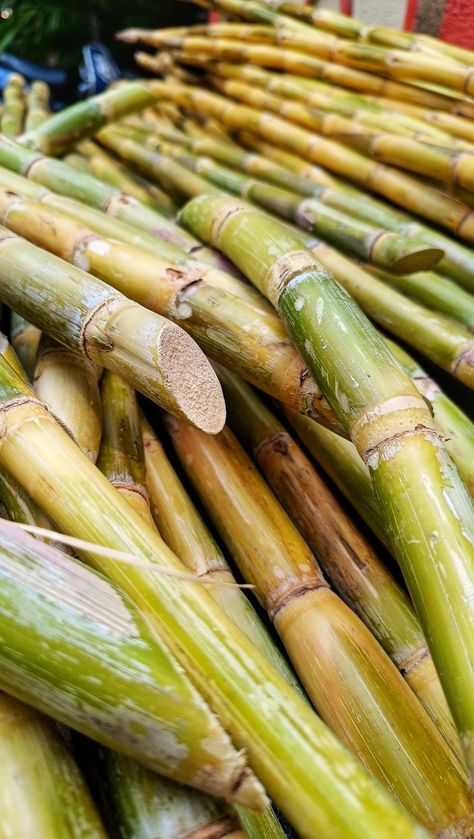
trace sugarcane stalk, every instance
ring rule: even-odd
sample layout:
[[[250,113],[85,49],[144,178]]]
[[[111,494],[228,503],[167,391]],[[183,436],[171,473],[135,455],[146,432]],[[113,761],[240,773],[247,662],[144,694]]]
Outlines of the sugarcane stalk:
[[[27,375],[15,351],[5,335],[0,331],[0,354],[9,364],[14,370],[20,378],[27,380]]]
[[[130,195],[142,203],[151,207],[164,214],[168,217],[172,217],[176,213],[177,208],[172,198],[153,184],[148,183],[107,153],[98,145],[87,140],[79,145],[80,151],[86,158],[90,174]]]
[[[0,746],[2,783],[0,789],[0,836],[4,839],[13,839],[35,835],[39,839],[61,839],[66,835],[74,839],[81,839],[85,833],[92,839],[106,839],[106,833],[83,777],[59,734],[47,718],[5,693],[0,693]]]
[[[436,265],[442,257],[443,252],[416,240],[410,240],[353,219],[341,212],[332,209],[313,197],[303,200],[293,192],[246,176],[226,167],[220,166],[208,158],[196,157],[189,152],[177,150],[176,154],[177,160],[219,187],[244,198],[313,232],[353,255],[365,258],[379,266],[389,267],[394,273],[417,271],[417,265]],[[169,164],[165,154],[162,162],[166,172],[166,178],[170,177]],[[204,192],[207,188],[203,183],[200,190]],[[125,141],[128,147],[134,142]]]
[[[474,388],[474,342],[471,334],[465,326],[408,298],[372,275],[333,249],[322,243],[311,249],[317,258],[359,305],[365,314],[398,338],[405,342],[470,388]]]
[[[373,274],[387,284],[409,297],[457,321],[467,327],[470,331],[474,331],[474,296],[443,275],[433,272],[421,272],[404,275],[396,274],[384,271],[369,264],[365,264],[363,269]]]
[[[308,376],[306,365],[289,341],[282,325],[267,301],[241,282],[171,250],[171,261],[159,257],[152,251],[147,254],[140,239],[140,248],[116,241],[123,237],[123,227],[114,230],[115,221],[87,209],[81,213],[73,207],[74,217],[66,215],[55,207],[21,199],[9,192],[1,193],[8,202],[14,201],[5,219],[10,226],[43,247],[78,265],[87,264],[88,270],[145,307],[173,320],[191,334],[208,354],[230,365],[233,370],[289,406],[307,412],[336,430],[341,430],[312,376]],[[87,227],[76,221],[77,214],[87,223]],[[100,236],[100,231],[107,232],[107,237]]]
[[[118,839],[135,839],[154,836],[166,839],[179,839],[184,836],[193,839],[214,835],[228,839],[230,834],[243,839],[246,835],[239,831],[239,824],[221,801],[203,795],[194,790],[180,786],[147,770],[136,762],[117,753],[90,744],[86,762],[86,771],[94,791],[98,798],[110,834]]]
[[[314,468],[311,462],[277,418],[270,412],[246,384],[222,368],[217,369],[224,388],[230,426],[253,455],[259,468],[282,505],[318,559],[324,573],[337,592],[365,623],[402,674],[461,763],[463,759],[459,739],[421,629],[408,596],[385,567],[365,537],[355,526]]]
[[[65,108],[22,136],[21,141],[27,146],[44,154],[58,154],[65,151],[79,140],[91,135],[108,122],[118,120],[127,114],[142,110],[155,102],[155,97],[144,83],[136,82],[114,88]]]
[[[242,105],[234,105],[219,95],[198,89],[152,82],[155,91],[168,98],[178,101],[186,107],[191,106],[218,117],[227,125],[234,129],[250,131],[306,158],[311,162],[321,163],[332,171],[376,192],[408,209],[445,227],[467,241],[474,242],[474,214],[461,202],[426,185],[406,173],[389,166],[378,164],[354,151],[311,132],[279,117]]]
[[[273,160],[291,172],[297,174],[305,180],[323,186],[334,186],[337,182],[330,174],[320,167],[311,165],[302,158],[297,156],[261,139],[255,135],[248,132],[239,132],[239,139],[245,147],[254,149],[261,153],[265,158]]]
[[[21,134],[25,109],[25,100],[24,91],[25,81],[24,77],[17,73],[11,73],[3,90],[3,100],[4,106],[0,121],[0,128],[2,133],[10,137],[15,137]]]
[[[21,174],[52,191],[75,199],[104,212],[113,217],[129,223],[133,226],[152,234],[156,238],[171,242],[208,264],[231,272],[236,270],[223,257],[202,246],[200,242],[152,208],[121,192],[118,188],[107,185],[99,179],[76,170],[59,160],[42,156],[6,138],[0,136],[0,165]]]
[[[105,370],[101,383],[101,393],[103,416],[103,431],[97,465],[100,470],[148,525],[154,529],[155,525],[150,510],[146,482],[146,472],[138,406],[135,392],[132,386],[115,373]]]
[[[362,828],[368,838],[389,839],[395,829],[401,838],[426,836],[337,741],[306,704],[274,670],[227,617],[200,584],[191,587],[174,577],[117,562],[91,551],[82,552],[87,559],[116,580],[146,613],[148,625],[162,633],[180,662],[222,718],[238,744],[249,752],[249,760],[274,799],[304,839],[312,839],[315,829],[331,830],[335,839],[357,839]],[[149,563],[158,563],[181,572],[181,563],[80,451],[52,417],[39,405],[31,403],[29,391],[0,360],[5,427],[0,450],[0,466],[10,469],[45,511],[49,511],[57,526],[71,535],[93,539],[97,544],[128,551]],[[231,785],[242,803],[263,806],[262,792],[240,764],[240,773],[234,776]],[[211,772],[212,782],[223,781],[218,772]],[[137,686],[143,688],[143,679],[137,678]],[[261,713],[261,703],[265,701],[265,714]],[[80,674],[83,668],[75,667],[74,673]],[[29,398],[18,401],[19,394]],[[134,662],[134,652],[127,661]],[[31,422],[33,412],[38,420]]]
[[[338,253],[323,244],[317,244],[313,249],[320,261],[350,293],[368,315],[422,352],[469,387],[474,387],[474,344],[468,331],[461,326],[405,297],[368,274]],[[325,206],[310,198],[302,202],[291,193],[258,181],[248,179],[236,172],[200,158],[195,161],[190,153],[181,153],[178,160],[186,163],[221,187],[237,193],[287,218],[292,218],[333,242],[353,252],[365,252],[374,262],[383,263],[391,262],[394,271],[415,270],[417,263],[438,258],[441,251],[425,251],[423,246],[407,246],[406,240],[393,238],[388,234],[366,226],[357,227],[341,214],[325,213]],[[207,192],[206,182],[195,177],[190,184],[186,184],[186,172],[166,157],[153,152],[154,171],[164,172],[164,177],[192,195]],[[118,139],[117,146],[137,146],[133,141]]]
[[[125,377],[138,389],[153,399],[213,432],[223,426],[225,410],[219,383],[211,367],[197,346],[184,331],[164,318],[145,309],[79,268],[69,265],[3,228],[1,235],[1,262],[0,297],[25,316],[33,319],[35,324],[52,338],[96,364],[118,372]],[[144,334],[148,340],[143,343]]]
[[[96,461],[99,450],[102,427],[101,406],[98,382],[101,370],[81,353],[67,349],[43,335],[39,346],[33,384],[36,395],[47,405],[66,427],[81,449],[92,461]]]
[[[33,379],[38,349],[41,336],[41,330],[26,320],[20,315],[12,310],[10,324],[10,335],[11,345],[29,379]]]
[[[49,107],[50,90],[48,85],[44,81],[37,80],[32,82],[29,92],[26,97],[27,109],[25,119],[25,131],[27,132],[35,130],[47,120],[50,112]]]
[[[220,549],[194,505],[167,456],[162,444],[146,419],[142,416],[142,428],[146,467],[146,479],[153,517],[165,542],[191,572],[202,576],[234,583],[236,581]],[[252,607],[251,603],[238,587],[224,586],[210,587],[210,592],[225,612],[261,653],[299,693],[301,688],[294,675]],[[239,817],[243,822],[251,839],[283,839],[284,835],[271,806],[262,815],[238,806]]]
[[[472,497],[474,498],[474,425],[469,417],[444,393],[440,387],[407,352],[398,345],[386,338],[386,342],[394,356],[402,367],[412,378],[420,392],[431,405],[435,420],[444,437],[447,450],[452,458]]]
[[[163,539],[169,547],[190,571],[203,577],[221,578],[229,582],[236,581],[222,552],[198,512],[170,462],[160,441],[147,421],[142,417],[143,442],[145,453],[147,486],[149,491],[152,515]],[[294,688],[301,689],[286,661],[277,649],[247,598],[238,587],[217,586],[210,589],[212,595],[231,619]]]
[[[474,769],[474,726],[471,679],[474,675],[474,650],[471,646],[474,604],[466,603],[465,589],[474,572],[472,532],[474,512],[469,496],[448,455],[426,405],[359,308],[311,252],[303,249],[297,236],[257,210],[233,199],[205,195],[192,199],[181,212],[182,221],[204,240],[217,244],[274,304],[335,412],[345,426],[360,455],[369,468],[387,538],[400,565],[461,738],[462,747],[471,773]],[[469,640],[460,648],[460,636]]]
[[[223,94],[252,106],[279,114],[290,121],[314,131],[323,136],[333,137],[349,145],[374,160],[395,166],[444,182],[451,182],[472,191],[474,184],[474,156],[464,151],[449,147],[441,148],[442,144],[436,141],[436,146],[421,142],[411,136],[401,136],[396,133],[388,133],[380,131],[383,122],[377,127],[362,124],[334,113],[329,113],[271,94],[252,85],[231,79],[220,79],[211,75],[212,85]]]
[[[16,697],[77,730],[167,776],[184,783],[190,782],[233,801],[232,774],[242,772],[242,760],[233,749],[227,736],[162,642],[127,595],[100,575],[60,552],[25,534],[12,524],[1,521],[2,628],[1,685]],[[214,776],[198,772],[203,763],[214,766]],[[66,667],[66,655],[75,665]]]
[[[379,227],[394,231],[403,236],[413,236],[443,250],[445,254],[438,264],[438,269],[470,290],[474,289],[473,279],[474,265],[471,250],[437,230],[424,225],[414,217],[376,199],[351,185],[349,191],[345,184],[343,188],[318,190],[317,197],[321,201],[352,216]],[[268,143],[263,143],[252,135],[244,134],[245,144],[256,148],[273,157],[272,148]],[[302,158],[297,158],[302,175],[306,164]]]
[[[257,86],[284,99],[297,100],[308,108],[348,118],[347,122],[360,123],[374,129],[377,128],[392,134],[412,137],[452,148],[458,148],[455,137],[423,120],[401,113],[397,108],[397,104],[387,99],[385,108],[376,103],[374,96],[370,101],[362,96],[351,93],[343,88],[295,75],[271,72],[260,67],[222,62],[208,63],[204,67],[210,74],[210,81],[221,78],[241,81]],[[321,114],[294,108],[295,120],[312,127],[317,116],[321,121]],[[331,121],[321,122],[324,133],[331,130]],[[345,124],[335,121],[334,128]]]
[[[455,831],[457,818],[452,810],[453,794],[449,795],[443,805],[440,799],[441,790],[428,792],[429,766],[437,753],[440,766],[458,767],[445,742],[402,677],[362,622],[328,586],[310,550],[253,466],[229,428],[212,438],[190,432],[184,424],[171,418],[167,424],[175,449],[186,472],[245,579],[255,585],[258,598],[274,623],[303,685],[321,717],[374,775],[392,791],[418,820],[434,832],[440,832],[451,823]],[[460,822],[469,824],[471,807],[469,796],[459,811]],[[409,703],[410,733],[406,729],[406,707],[400,712],[405,702]],[[271,566],[267,558],[271,553]]]

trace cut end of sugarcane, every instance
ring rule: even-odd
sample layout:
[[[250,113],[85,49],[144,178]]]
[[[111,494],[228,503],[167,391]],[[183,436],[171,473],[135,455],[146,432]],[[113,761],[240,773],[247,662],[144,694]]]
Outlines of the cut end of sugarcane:
[[[421,242],[420,245],[415,247],[409,252],[405,254],[398,259],[390,266],[390,270],[394,273],[399,275],[414,273],[421,271],[427,271],[433,269],[444,256],[443,250],[435,247],[430,247]]]
[[[209,434],[218,434],[225,424],[226,412],[224,397],[220,383],[211,365],[196,343],[180,328],[171,324],[161,333],[159,351],[162,370],[168,387],[176,403],[177,413],[190,424]]]

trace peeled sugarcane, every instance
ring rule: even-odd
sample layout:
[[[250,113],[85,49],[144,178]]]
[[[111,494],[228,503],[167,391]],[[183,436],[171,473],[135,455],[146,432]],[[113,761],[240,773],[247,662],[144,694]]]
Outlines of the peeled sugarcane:
[[[232,129],[250,131],[314,162],[321,163],[326,167],[416,213],[447,228],[465,241],[474,242],[474,213],[459,201],[432,188],[413,177],[395,168],[377,163],[352,150],[311,132],[279,117],[242,105],[234,105],[226,99],[216,94],[194,88],[153,82],[154,89],[165,97],[179,102],[185,107],[196,107],[219,118]]]
[[[32,82],[30,90],[26,97],[27,107],[25,122],[25,131],[27,132],[36,130],[44,122],[48,119],[49,113],[49,103],[50,93],[48,85],[44,81],[37,80]]]
[[[25,109],[25,100],[24,91],[25,81],[24,77],[16,73],[11,73],[3,91],[3,97],[4,107],[0,121],[0,128],[2,133],[10,137],[15,137],[21,134]]]
[[[204,578],[221,579],[228,582],[236,581],[219,547],[198,512],[170,462],[161,443],[147,421],[143,417],[142,422],[146,469],[146,478],[152,514],[163,540],[183,563],[189,571]],[[231,619],[294,688],[301,690],[293,674],[251,605],[248,599],[237,586],[213,586],[209,591]]]
[[[52,191],[81,201],[115,218],[127,222],[140,230],[147,231],[157,238],[169,241],[203,261],[216,267],[232,272],[233,268],[222,256],[206,248],[187,232],[181,229],[164,216],[113,186],[105,184],[102,180],[76,170],[59,160],[42,156],[6,138],[0,136],[0,165],[21,174]]]
[[[127,595],[100,575],[60,552],[21,532],[15,525],[2,521],[0,525],[1,627],[1,686],[17,697],[58,720],[180,782],[193,784],[231,801],[246,798],[244,785],[234,792],[233,785],[244,771],[242,757],[235,752],[226,734],[165,646]],[[204,764],[214,768],[207,773],[202,771]]]
[[[460,736],[469,769],[474,772],[474,707],[471,700],[474,688],[473,604],[466,601],[465,589],[471,579],[474,585],[474,547],[471,537],[474,514],[472,502],[447,453],[427,407],[409,377],[402,370],[360,309],[312,253],[304,249],[298,236],[252,207],[230,198],[206,195],[191,199],[181,212],[182,221],[204,240],[217,244],[276,306],[288,330],[369,470],[385,531],[403,573]]]
[[[337,592],[365,623],[398,668],[460,761],[463,760],[458,736],[420,626],[408,597],[379,559],[373,548],[353,523],[319,476],[312,464],[280,422],[264,405],[246,384],[221,368],[217,368],[223,384],[230,425],[253,454],[259,468],[284,508],[315,554],[325,574]]]
[[[104,820],[111,835],[119,839],[147,839],[155,836],[161,839],[222,839],[245,839],[245,834],[240,830],[238,822],[221,801],[202,795],[191,789],[180,786],[147,770],[136,762],[116,753],[90,744],[86,770],[104,816]]]
[[[444,253],[414,239],[408,240],[397,235],[353,219],[313,198],[303,199],[291,191],[254,179],[250,179],[236,171],[217,164],[207,158],[198,157],[185,150],[170,151],[172,155],[176,154],[177,160],[220,188],[241,196],[313,232],[346,251],[397,273],[421,270],[417,266],[435,266]],[[132,140],[117,138],[116,148],[137,146]],[[166,179],[170,176],[165,146],[163,164]],[[202,191],[207,189],[203,182]]]
[[[100,470],[148,525],[154,529],[155,525],[150,510],[146,485],[146,472],[140,422],[136,394],[132,386],[118,375],[109,371],[104,371],[101,383],[101,392],[103,412],[103,433],[97,465]]]
[[[177,208],[172,198],[161,190],[154,184],[148,183],[100,148],[97,144],[90,141],[85,141],[78,145],[81,155],[85,156],[89,172],[94,176],[130,195],[145,204],[170,217],[174,215]],[[65,162],[69,162],[67,156]]]
[[[474,296],[446,277],[433,272],[423,272],[401,275],[384,271],[370,264],[366,264],[363,269],[375,274],[381,280],[407,296],[425,305],[454,319],[468,328],[471,332],[474,331]]]
[[[10,206],[6,219],[7,223],[35,242],[69,261],[87,265],[89,271],[148,308],[173,319],[193,336],[209,355],[229,365],[234,371],[279,400],[324,422],[337,431],[341,428],[300,356],[289,340],[280,321],[266,301],[251,288],[236,279],[173,252],[171,261],[119,241],[123,232],[107,229],[107,238],[98,235],[108,217],[89,219],[90,212],[87,208],[84,217],[87,227],[54,207],[20,198],[12,193],[0,192]]]
[[[168,458],[161,443],[146,419],[142,417],[142,427],[146,466],[146,477],[152,513],[163,539],[184,564],[187,569],[200,577],[229,582],[236,581],[221,551],[195,507]],[[300,691],[300,686],[282,655],[278,650],[247,598],[237,586],[217,585],[209,587],[209,592],[221,606],[224,611],[265,657],[293,687]],[[271,806],[262,815],[238,806],[238,813],[247,828],[250,839],[283,839],[284,836]]]
[[[20,315],[12,310],[10,324],[10,338],[12,347],[17,355],[20,362],[26,373],[29,380],[33,379],[38,349],[41,336],[41,330],[26,320]]]
[[[106,839],[106,833],[83,777],[60,735],[54,728],[52,722],[32,709],[5,693],[0,693],[0,835],[1,839],[24,839],[31,836],[41,839],[63,839],[66,835],[72,839],[81,839],[85,834],[92,839]]]
[[[451,826],[454,834],[472,830],[474,811],[467,795],[456,816],[453,801],[459,801],[459,763],[394,665],[361,621],[328,586],[310,550],[251,463],[228,427],[212,439],[204,434],[195,434],[182,423],[170,418],[167,426],[181,463],[245,579],[256,587],[256,594],[275,626],[305,689],[321,717],[371,772],[391,790],[417,819],[436,834]],[[439,790],[428,789],[436,760],[442,776],[449,765]],[[453,770],[456,781],[453,790],[442,803],[442,788]]]
[[[84,453],[95,463],[99,450],[102,427],[101,407],[98,383],[101,370],[82,353],[68,349],[43,335],[40,342],[36,364],[33,384],[36,395],[50,408],[58,419],[63,423]]]
[[[178,578],[152,571],[155,563],[181,573],[182,564],[82,453],[49,413],[31,400],[31,393],[0,358],[0,375],[4,430],[0,452],[0,467],[9,469],[62,530],[79,538],[93,539],[96,544],[129,552],[151,565],[147,568],[120,563],[90,549],[81,555],[115,579],[147,614],[147,624],[166,639],[179,662],[219,714],[240,747],[245,747],[252,765],[274,799],[303,839],[313,839],[314,831],[331,833],[335,839],[360,839],[361,831],[367,839],[391,839],[395,835],[420,839],[426,835],[346,751],[300,697],[264,659],[199,584],[191,586]],[[264,806],[265,800],[258,785],[241,764],[239,772],[233,776],[234,797],[247,805]],[[213,770],[208,781],[223,783],[223,775]],[[135,653],[127,652],[127,661],[133,665]],[[207,740],[217,750],[214,737]],[[83,668],[75,667],[74,674],[80,674]],[[134,686],[144,686],[139,677]]]
[[[129,380],[138,389],[154,400],[214,433],[222,427],[225,415],[225,408],[219,383],[204,355],[184,331],[164,318],[145,309],[80,268],[68,264],[2,228],[1,235],[0,297],[16,310],[34,320],[35,324],[51,337],[96,364],[118,372]]]
[[[129,113],[142,110],[146,107],[155,103],[155,97],[144,83],[137,82],[122,85],[67,107],[24,134],[21,139],[22,143],[44,154],[58,154],[65,151],[79,140],[94,133],[107,122],[118,120]]]

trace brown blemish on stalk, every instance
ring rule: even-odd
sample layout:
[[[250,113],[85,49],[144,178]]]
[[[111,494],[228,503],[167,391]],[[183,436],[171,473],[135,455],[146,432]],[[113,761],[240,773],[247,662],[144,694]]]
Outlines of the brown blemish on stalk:
[[[109,482],[119,491],[124,491],[135,494],[139,496],[148,504],[148,494],[145,487],[135,484],[124,481],[116,480],[109,478]]]
[[[429,656],[429,652],[427,647],[421,647],[420,649],[416,650],[404,660],[398,663],[398,668],[403,676],[405,677],[418,667],[421,662]]]

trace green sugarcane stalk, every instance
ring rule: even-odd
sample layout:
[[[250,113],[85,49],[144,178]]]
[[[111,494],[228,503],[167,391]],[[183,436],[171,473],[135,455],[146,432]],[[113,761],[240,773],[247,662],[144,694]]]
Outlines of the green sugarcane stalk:
[[[228,581],[236,581],[222,552],[204,522],[170,462],[160,441],[147,421],[142,417],[143,438],[146,466],[146,479],[149,492],[152,515],[162,537],[169,547],[184,564],[188,570],[203,577],[218,575]],[[216,586],[209,591],[231,619],[294,688],[301,692],[301,687],[243,592],[238,587]]]
[[[194,88],[153,82],[153,87],[156,93],[179,103],[186,108],[197,108],[201,111],[216,116],[233,129],[250,131],[308,159],[312,162],[321,163],[332,171],[376,192],[434,222],[447,228],[466,241],[474,242],[474,214],[462,203],[426,185],[417,179],[395,168],[376,163],[352,150],[304,129],[287,120],[243,105],[233,104],[223,97],[216,94]]]
[[[403,212],[367,194],[351,185],[350,189],[328,189],[320,190],[316,193],[319,200],[352,216],[379,227],[396,232],[403,236],[413,236],[443,250],[445,255],[438,264],[438,269],[470,290],[474,290],[473,276],[474,264],[471,250],[453,239],[423,224],[413,216]],[[244,134],[245,144],[261,149],[268,155],[275,155],[275,149],[251,135]],[[306,163],[302,158],[298,158],[300,167],[306,167]],[[299,169],[303,173],[304,169]]]
[[[446,131],[433,125],[429,122],[398,110],[398,102],[384,99],[385,105],[379,104],[378,100],[351,93],[347,89],[297,75],[272,72],[261,67],[223,62],[206,62],[204,66],[211,74],[211,78],[237,79],[262,88],[281,97],[298,100],[306,106],[347,117],[354,121],[395,134],[417,137],[433,138],[441,145],[456,148],[455,139]],[[246,33],[239,33],[243,38]]]
[[[1,262],[0,297],[24,315],[32,318],[37,326],[58,342],[96,364],[118,372],[127,377],[137,389],[194,422],[205,425],[210,431],[222,427],[225,411],[219,383],[203,354],[185,332],[164,318],[145,309],[82,270],[32,245],[3,228],[1,235]],[[190,381],[199,390],[190,394]],[[147,344],[143,344],[143,334],[147,334]],[[186,367],[191,380],[183,373]],[[32,270],[39,265],[43,271]]]
[[[142,416],[142,429],[146,468],[146,478],[152,514],[161,535],[167,545],[184,564],[187,569],[203,578],[220,579],[227,582],[236,581],[221,551],[197,510],[169,460],[161,443],[146,419]],[[297,691],[301,692],[300,685],[254,610],[248,599],[238,587],[224,586],[213,586],[208,590],[225,612],[261,653]],[[272,808],[268,807],[263,814],[256,813],[245,808],[237,807],[239,816],[246,828],[250,839],[283,839],[284,835]]]
[[[127,595],[100,575],[60,552],[21,532],[15,525],[1,521],[0,573],[2,579],[1,606],[2,624],[1,685],[15,696],[58,720],[180,782],[193,782],[214,793],[226,795],[232,800],[224,754],[228,756],[235,771],[240,772],[241,758],[233,751],[227,736],[182,671]],[[222,776],[199,777],[199,768],[204,763],[214,764],[216,773],[223,772]],[[222,760],[217,751],[218,740],[223,751]]]
[[[349,250],[367,253],[376,262],[392,262],[392,270],[416,270],[416,263],[427,258],[437,258],[440,252],[431,252],[407,248],[405,240],[392,238],[387,234],[363,225],[359,229],[340,214],[325,213],[325,207],[311,199],[302,202],[291,193],[258,181],[248,179],[239,173],[219,166],[206,159],[195,161],[190,153],[178,153],[179,163],[154,151],[149,153],[154,171],[189,195],[204,194],[209,191],[205,181],[196,175],[186,179],[186,172],[179,162],[188,163],[219,186],[239,194],[287,218],[292,218]],[[460,325],[406,298],[354,265],[340,254],[318,243],[313,250],[321,261],[373,319],[398,335],[470,387],[474,387],[474,346],[471,335]],[[138,154],[146,153],[146,149],[133,141],[116,135],[107,128],[107,142],[117,150],[138,148]]]
[[[97,466],[109,481],[124,497],[150,527],[156,528],[150,511],[148,494],[146,486],[146,471],[139,413],[136,393],[132,386],[115,373],[104,371],[101,383],[101,392],[103,416],[103,431]]]
[[[110,835],[122,839],[138,839],[142,837],[163,837],[167,839],[178,839],[185,836],[194,837],[215,835],[227,839],[245,839],[236,820],[222,801],[205,796],[192,789],[180,786],[147,770],[136,762],[115,752],[88,744],[85,770],[93,790],[97,797]]]
[[[315,830],[332,832],[335,839],[359,839],[362,829],[367,839],[389,839],[395,830],[401,838],[427,836],[340,745],[302,699],[280,677],[200,586],[190,587],[174,577],[116,562],[91,551],[82,554],[117,580],[146,612],[148,625],[165,636],[179,661],[227,724],[237,743],[248,751],[251,762],[274,799],[304,839],[312,839]],[[98,544],[128,551],[146,561],[180,571],[184,567],[81,452],[51,416],[39,405],[32,405],[30,392],[0,358],[1,390],[5,428],[0,449],[0,466],[10,469],[59,527],[77,536],[92,539]],[[231,785],[242,803],[263,806],[262,792],[241,765],[239,776],[234,774]],[[212,773],[213,783],[223,780]],[[31,423],[32,412],[37,416],[37,422]],[[266,714],[260,713],[264,701]],[[20,411],[27,421],[21,422]]]
[[[133,226],[152,234],[155,238],[168,240],[208,264],[231,272],[236,270],[220,255],[212,252],[188,233],[177,226],[164,216],[113,186],[105,184],[99,179],[74,169],[61,161],[51,157],[42,156],[7,138],[0,137],[0,165],[14,172],[21,174],[52,191],[75,199],[104,212],[113,217],[129,223]]]
[[[401,275],[384,271],[369,264],[364,264],[364,270],[368,271],[403,294],[457,321],[467,327],[470,331],[474,331],[474,296],[460,287],[450,279],[438,273],[432,272],[419,272],[405,275]]]
[[[234,278],[193,260],[169,245],[164,248],[141,238],[137,242],[133,231],[100,213],[59,201],[59,208],[47,206],[17,197],[10,191],[2,194],[9,205],[8,224],[41,246],[76,264],[87,264],[89,271],[148,308],[171,318],[195,337],[206,353],[230,365],[232,369],[289,406],[308,413],[340,432],[341,427],[324,399],[314,379],[308,375],[306,365],[289,341],[282,325],[271,306],[255,289]],[[128,239],[127,244],[122,244],[118,239]],[[87,226],[79,223],[78,216]]]
[[[3,90],[3,100],[4,106],[0,121],[0,129],[3,134],[10,137],[15,137],[21,134],[25,109],[25,100],[24,91],[25,81],[24,77],[16,73],[11,73]]]
[[[452,806],[459,793],[447,797],[443,806],[441,789],[428,791],[432,768],[431,760],[441,759],[440,765],[452,764],[449,748],[398,671],[366,628],[355,615],[328,587],[309,549],[227,427],[217,437],[195,432],[171,417],[168,426],[177,453],[184,468],[245,579],[256,586],[256,594],[272,620],[311,699],[322,718],[378,779],[382,781],[423,824],[436,833],[450,825],[461,833],[474,822],[474,812],[468,796],[455,816]],[[410,732],[408,736],[405,712],[399,713],[404,704],[410,705]],[[266,558],[269,551],[272,558],[271,566]]]
[[[230,426],[253,455],[259,468],[290,517],[315,554],[326,576],[337,592],[365,623],[398,668],[452,749],[459,761],[463,761],[459,739],[421,629],[409,598],[384,566],[369,543],[358,530],[319,476],[311,462],[277,418],[269,411],[253,391],[241,380],[219,367],[218,372],[224,389]]]
[[[182,221],[204,240],[217,244],[276,306],[290,333],[370,471],[387,537],[399,562],[417,612],[460,736],[468,767],[474,772],[474,710],[471,699],[474,688],[474,646],[471,650],[474,610],[465,597],[466,582],[474,576],[472,529],[474,512],[469,496],[448,455],[427,408],[408,376],[402,372],[386,346],[349,296],[311,253],[303,248],[297,236],[255,209],[233,199],[205,195],[193,199],[182,209]],[[468,638],[467,644],[459,645],[459,637]]]
[[[411,136],[400,136],[395,133],[380,132],[383,122],[378,126],[359,124],[355,121],[336,114],[330,113],[270,94],[252,85],[230,79],[220,79],[211,75],[211,83],[217,90],[227,96],[255,107],[279,114],[290,121],[314,131],[319,135],[331,137],[349,145],[374,160],[395,166],[446,183],[452,183],[468,190],[472,190],[474,183],[474,156],[466,151],[444,146],[444,142],[436,140],[436,146],[430,144],[435,141],[428,137],[426,142],[421,142]]]
[[[405,371],[412,378],[420,392],[431,405],[435,420],[444,437],[447,450],[452,458],[472,497],[474,498],[474,425],[470,418],[445,394],[439,386],[408,353],[392,341],[386,338],[386,342],[394,356]]]
[[[85,834],[92,839],[107,839],[105,830],[85,782],[71,754],[50,720],[7,694],[0,693],[0,836],[4,839],[13,839],[30,836],[40,839],[62,839],[66,835],[72,839],[81,839]]]
[[[418,270],[417,265],[434,266],[442,258],[442,251],[432,248],[415,240],[408,240],[386,231],[352,219],[341,212],[331,209],[313,197],[303,200],[295,193],[256,179],[251,179],[236,171],[217,164],[205,157],[198,157],[183,149],[172,150],[163,145],[163,156],[156,152],[150,152],[154,172],[164,172],[164,177],[167,181],[174,175],[170,168],[167,152],[185,166],[219,187],[245,198],[314,232],[352,254],[372,261],[377,265],[388,267],[394,272],[400,272]],[[107,142],[113,144],[116,150],[130,157],[136,152],[140,154],[142,149],[132,140],[120,138],[107,131]],[[187,191],[187,195],[199,194],[194,185],[183,178],[180,182]],[[203,182],[197,189],[203,191],[208,189]]]
[[[10,322],[10,335],[11,345],[19,360],[29,380],[33,379],[38,349],[41,336],[41,330],[26,320],[20,315],[12,310]]]
[[[131,195],[144,204],[148,205],[170,218],[174,216],[177,210],[176,205],[172,198],[153,184],[148,182],[108,154],[95,143],[91,141],[85,141],[79,145],[80,154],[85,156],[90,174],[119,189],[124,193]],[[66,162],[70,162],[66,156]]]
[[[99,450],[102,427],[102,416],[98,380],[102,371],[80,353],[70,350],[43,335],[39,346],[33,383],[34,390],[39,399],[47,405],[66,427],[81,449],[92,461],[96,461]]]
[[[92,135],[102,126],[110,121],[115,121],[130,113],[142,110],[146,107],[155,103],[155,97],[145,84],[138,82],[119,86],[65,108],[22,136],[21,142],[30,148],[45,154],[59,154],[82,138]]]

